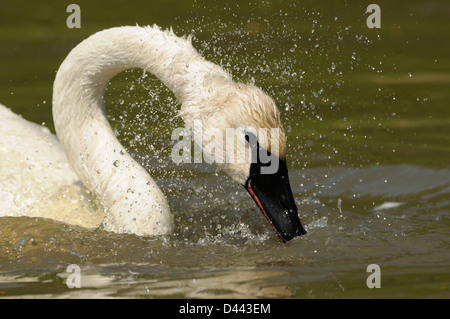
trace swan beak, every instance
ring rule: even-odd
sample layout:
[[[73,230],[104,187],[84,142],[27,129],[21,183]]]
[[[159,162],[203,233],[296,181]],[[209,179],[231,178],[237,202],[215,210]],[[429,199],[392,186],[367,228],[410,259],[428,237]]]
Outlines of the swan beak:
[[[296,237],[307,233],[299,220],[297,209],[290,185],[288,177],[287,165],[285,160],[279,160],[279,167],[276,173],[270,174],[262,174],[260,168],[262,167],[256,163],[251,163],[250,175],[244,186],[260,209],[265,216],[269,221],[284,243]]]

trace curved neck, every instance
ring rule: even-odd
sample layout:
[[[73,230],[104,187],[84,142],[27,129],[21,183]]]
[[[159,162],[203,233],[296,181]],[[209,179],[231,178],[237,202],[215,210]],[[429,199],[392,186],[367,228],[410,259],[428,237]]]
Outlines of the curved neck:
[[[140,235],[157,235],[171,232],[171,216],[165,197],[145,169],[133,160],[116,138],[107,120],[104,106],[103,93],[108,81],[115,75],[127,69],[139,67],[152,73],[171,89],[183,105],[195,104],[200,92],[204,90],[203,85],[206,76],[229,77],[221,68],[203,59],[192,46],[189,39],[178,38],[170,31],[161,31],[157,26],[144,28],[138,27],[128,27],[114,28],[99,32],[85,40],[72,50],[59,69],[54,83],[53,106],[53,116],[57,135],[73,168],[85,185],[99,195],[107,210],[107,219],[104,224],[107,230],[119,232],[131,232]]]

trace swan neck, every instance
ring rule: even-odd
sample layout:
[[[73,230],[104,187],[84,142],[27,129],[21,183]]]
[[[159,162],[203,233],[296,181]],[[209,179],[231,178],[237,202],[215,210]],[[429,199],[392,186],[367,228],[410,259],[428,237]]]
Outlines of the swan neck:
[[[171,30],[163,31],[155,26],[146,28],[136,27],[125,27],[109,29],[98,33],[86,40],[87,44],[93,52],[88,53],[96,59],[86,59],[90,62],[85,69],[87,78],[85,85],[97,88],[97,94],[102,95],[104,89],[111,78],[122,71],[133,68],[140,68],[156,76],[171,90],[182,104],[190,104],[199,102],[197,96],[207,89],[204,84],[211,77],[230,80],[230,76],[220,67],[204,59],[193,47],[190,38],[179,38]]]
[[[127,153],[115,136],[106,117],[103,96],[104,90],[109,80],[118,73],[131,68],[141,68],[155,75],[168,87],[183,104],[196,103],[195,96],[202,90],[205,77],[214,74],[226,77],[222,69],[204,60],[192,46],[190,40],[177,37],[170,31],[162,31],[156,27],[123,27],[102,31],[85,40],[73,49],[61,66],[57,74],[54,85],[53,110],[56,132],[71,164],[83,183],[100,197],[108,211],[105,227],[109,230],[147,235],[161,234],[170,232],[172,222],[168,205],[163,194],[149,174]]]

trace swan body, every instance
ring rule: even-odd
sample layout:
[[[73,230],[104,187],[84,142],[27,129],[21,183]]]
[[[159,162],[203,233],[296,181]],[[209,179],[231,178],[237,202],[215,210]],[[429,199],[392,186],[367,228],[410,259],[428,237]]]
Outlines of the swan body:
[[[0,173],[0,212],[4,215],[13,215],[13,212],[27,211],[31,210],[35,200],[39,195],[51,192],[63,185],[70,185],[79,180],[70,165],[56,137],[45,127],[25,120],[0,104],[0,116],[1,120],[0,135],[5,138],[0,139],[0,152],[1,156]]]
[[[46,127],[27,121],[0,104],[0,136],[7,137],[0,140],[0,216],[17,216],[42,217],[90,229],[98,228],[105,216],[103,208],[98,205],[89,202],[90,198],[89,192],[82,186],[80,180],[71,167],[59,141]]]
[[[103,30],[84,40],[71,51],[58,69],[53,88],[53,116],[57,138],[42,126],[26,121],[0,105],[1,135],[7,138],[0,143],[0,152],[2,159],[0,186],[0,215],[35,215],[59,220],[62,216],[51,216],[44,210],[40,216],[32,207],[40,200],[67,185],[82,187],[94,192],[105,211],[89,211],[89,221],[81,221],[76,216],[67,222],[87,227],[95,227],[99,219],[106,230],[121,233],[132,233],[143,236],[170,234],[172,228],[172,217],[165,196],[145,169],[132,158],[116,138],[107,120],[103,97],[104,90],[108,82],[114,75],[131,68],[141,68],[155,75],[172,91],[181,103],[180,114],[188,129],[195,130],[194,121],[202,121],[202,131],[213,127],[225,132],[226,128],[242,128],[242,135],[247,129],[270,128],[282,128],[278,110],[273,100],[257,87],[233,82],[230,74],[220,67],[204,59],[191,44],[191,39],[176,36],[171,30],[162,30],[156,26],[148,27],[130,26]],[[235,180],[244,186],[284,240],[305,233],[300,224],[287,177],[287,170],[280,172],[284,176],[259,177],[248,157],[244,162],[219,164]],[[258,145],[284,161],[286,138],[282,129],[276,132],[280,147],[271,150],[270,142],[261,140]],[[267,187],[258,183],[270,182],[267,178],[276,179],[287,193],[274,201]],[[279,208],[290,216],[279,228],[277,219],[273,219],[266,212],[283,205],[291,208]],[[249,148],[244,139],[237,139],[235,143],[243,143],[245,148]],[[287,231],[283,231],[292,220],[293,226]],[[194,141],[205,147],[205,141]],[[33,167],[27,172],[26,165]]]

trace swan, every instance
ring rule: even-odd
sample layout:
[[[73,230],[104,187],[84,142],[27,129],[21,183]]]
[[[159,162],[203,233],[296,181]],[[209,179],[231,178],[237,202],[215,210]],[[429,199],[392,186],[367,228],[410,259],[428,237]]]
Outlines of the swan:
[[[259,158],[239,163],[223,163],[218,165],[238,183],[244,186],[284,243],[306,232],[299,220],[297,209],[289,183],[286,161],[286,137],[282,127],[278,110],[273,100],[255,85],[234,82],[230,74],[221,67],[204,59],[192,45],[191,37],[177,37],[172,29],[162,30],[156,25],[144,27],[136,26],[117,27],[97,32],[80,43],[70,52],[57,71],[53,87],[52,109],[56,136],[43,126],[27,121],[0,104],[0,133],[3,138],[0,142],[0,216],[33,216],[34,206],[66,185],[81,185],[95,194],[104,208],[104,214],[92,214],[82,219],[75,214],[66,214],[64,222],[94,228],[101,225],[105,230],[118,233],[131,233],[140,236],[154,236],[170,234],[173,227],[173,219],[165,196],[147,171],[133,159],[116,138],[106,117],[103,95],[107,83],[114,75],[131,68],[140,68],[155,75],[172,91],[181,104],[180,113],[187,129],[195,131],[194,122],[201,121],[202,129],[214,128],[224,132],[228,128],[241,128],[243,133],[262,128],[280,128],[277,138],[280,142],[278,149],[272,149],[268,141],[257,139],[256,146],[274,156],[272,160],[278,161],[278,170],[272,174],[261,174],[261,169],[264,165]],[[52,215],[49,205],[39,216],[57,220],[63,218],[58,215],[59,207]],[[245,139],[238,139],[247,150],[252,147],[247,134]],[[205,141],[195,141],[204,147]]]

